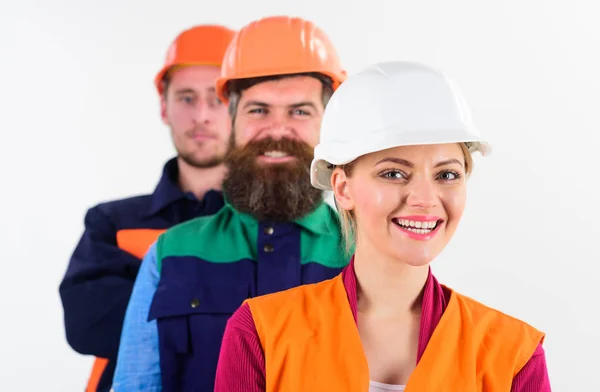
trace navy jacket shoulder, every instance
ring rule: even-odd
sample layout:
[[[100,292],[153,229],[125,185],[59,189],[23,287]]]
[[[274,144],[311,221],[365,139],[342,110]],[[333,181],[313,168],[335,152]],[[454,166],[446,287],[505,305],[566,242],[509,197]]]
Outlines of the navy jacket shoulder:
[[[67,341],[73,349],[79,353],[109,359],[109,364],[102,377],[101,384],[110,385],[118,349],[124,316],[141,261],[147,249],[161,232],[175,225],[200,216],[214,214],[225,204],[220,191],[209,191],[200,201],[191,194],[182,192],[177,183],[177,161],[173,159],[166,163],[160,182],[153,193],[99,203],[87,210],[84,220],[84,231],[71,257],[65,274],[59,288],[64,314],[64,322]]]

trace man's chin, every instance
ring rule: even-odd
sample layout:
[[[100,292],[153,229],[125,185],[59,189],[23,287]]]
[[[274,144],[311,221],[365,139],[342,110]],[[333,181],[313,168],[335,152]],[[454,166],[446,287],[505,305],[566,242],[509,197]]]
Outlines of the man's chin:
[[[180,157],[184,162],[193,167],[201,169],[210,168],[218,166],[224,163],[224,157],[216,155],[210,156],[205,155],[203,156],[196,156],[189,154],[191,155],[180,155]]]

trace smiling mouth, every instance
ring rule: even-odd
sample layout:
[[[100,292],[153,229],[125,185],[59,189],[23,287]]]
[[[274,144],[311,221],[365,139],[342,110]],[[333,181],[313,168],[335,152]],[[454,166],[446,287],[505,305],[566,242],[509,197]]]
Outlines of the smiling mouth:
[[[277,150],[270,150],[259,154],[257,158],[260,162],[268,164],[282,164],[287,163],[294,160],[295,156],[283,151]]]
[[[442,220],[428,221],[417,221],[395,218],[391,220],[399,227],[407,231],[417,234],[427,234],[431,233],[436,230],[438,226],[442,223]]]
[[[281,158],[285,158],[291,156],[285,152],[281,151],[274,150],[272,151],[267,151],[262,154],[264,156],[270,158],[276,158],[274,159]]]

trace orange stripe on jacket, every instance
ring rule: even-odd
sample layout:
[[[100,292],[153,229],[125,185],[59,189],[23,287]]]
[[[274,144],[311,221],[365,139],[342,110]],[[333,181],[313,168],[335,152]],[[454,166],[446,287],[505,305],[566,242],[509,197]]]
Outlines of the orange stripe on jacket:
[[[117,231],[116,235],[117,245],[120,249],[125,251],[142,260],[149,248],[157,239],[160,234],[164,233],[167,229],[126,229]],[[107,358],[96,358],[86,388],[86,392],[96,392],[101,377],[109,362]]]
[[[356,324],[353,317],[341,275],[330,280],[248,300],[265,357],[267,392],[283,391],[292,392],[324,390],[354,392],[363,392],[369,389],[369,370]],[[529,359],[546,335],[527,324],[452,291],[449,303],[406,387],[405,392],[436,391],[510,391],[513,379]]]
[[[166,229],[125,229],[123,230],[119,230],[116,235],[117,243],[120,249],[124,250],[141,259],[142,259],[152,244],[157,240],[158,236],[166,231]]]
[[[96,358],[92,370],[88,383],[86,390],[86,392],[96,392],[101,377],[105,369],[108,364],[108,360],[104,358]]]

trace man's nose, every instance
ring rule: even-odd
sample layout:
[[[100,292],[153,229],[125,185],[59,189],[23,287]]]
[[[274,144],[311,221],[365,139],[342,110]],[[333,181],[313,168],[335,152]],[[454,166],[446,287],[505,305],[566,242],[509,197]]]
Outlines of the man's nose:
[[[274,139],[274,140],[278,140],[291,137],[294,133],[289,121],[285,118],[280,116],[279,117],[273,118],[270,124],[265,130],[265,134]]]
[[[202,124],[207,124],[211,122],[210,109],[208,103],[205,99],[199,99],[195,109],[195,114],[194,119],[197,123]]]

